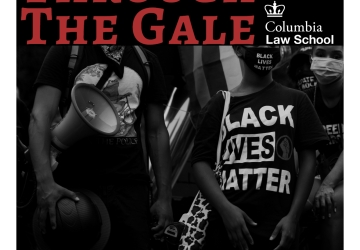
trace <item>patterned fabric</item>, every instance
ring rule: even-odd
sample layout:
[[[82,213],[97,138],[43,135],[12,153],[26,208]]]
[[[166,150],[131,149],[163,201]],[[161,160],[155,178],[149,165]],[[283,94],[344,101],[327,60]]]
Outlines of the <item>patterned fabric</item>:
[[[207,200],[203,196],[199,191],[196,196],[189,212],[181,217],[180,222],[183,222],[185,225],[184,230],[182,233],[178,250],[190,250],[201,249],[204,244],[205,237],[206,233],[206,229],[208,226],[208,218],[211,211],[211,206]]]
[[[118,64],[120,65],[122,57],[124,52],[125,46],[114,45],[114,46],[113,46],[104,45],[100,46],[103,51],[108,58],[114,61]]]
[[[181,217],[180,222],[185,224],[184,230],[182,233],[178,250],[197,250],[203,247],[206,234],[206,230],[209,224],[208,219],[210,212],[211,214],[212,207],[203,195],[199,191],[194,200],[189,212]],[[223,185],[221,176],[221,172],[222,164],[218,164],[214,170],[214,174],[220,186]]]
[[[194,200],[190,208],[189,212],[185,214],[180,218],[180,222],[185,224],[184,230],[180,239],[179,250],[193,250],[200,249],[203,247],[206,234],[206,229],[209,225],[208,221],[209,215],[212,209],[211,206],[204,196],[199,191]],[[213,169],[214,175],[220,186],[224,185],[223,184],[221,176],[221,172],[223,165],[223,161],[220,161],[221,147],[222,138],[224,137],[224,132],[225,131],[221,130],[217,147],[217,157],[214,171]],[[222,128],[224,121],[225,116],[228,112],[230,100],[230,92],[226,91],[221,91],[223,96],[225,100],[222,120],[220,128]]]

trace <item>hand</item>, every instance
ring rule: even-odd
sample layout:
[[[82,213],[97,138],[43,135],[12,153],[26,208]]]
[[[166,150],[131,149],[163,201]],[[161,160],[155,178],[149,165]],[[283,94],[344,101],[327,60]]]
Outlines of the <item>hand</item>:
[[[47,184],[38,184],[37,189],[37,202],[38,206],[37,213],[39,220],[39,226],[42,232],[42,233],[46,233],[46,219],[49,212],[50,222],[52,229],[56,229],[56,211],[55,207],[57,203],[57,201],[63,197],[69,197],[75,201],[79,201],[79,199],[74,192],[71,191],[62,187],[54,182]]]
[[[278,250],[287,249],[291,246],[295,238],[297,225],[297,221],[292,219],[290,216],[284,216],[280,221],[275,228],[270,238],[270,240],[274,240],[278,235],[280,231],[281,233],[281,239],[279,245],[273,250]]]
[[[158,200],[151,206],[150,210],[152,217],[155,217],[157,221],[157,225],[151,228],[151,229],[154,234],[154,238],[157,239],[161,239],[162,236],[165,228],[171,223],[173,222],[173,216],[172,212],[171,203],[170,201],[160,200]]]
[[[221,213],[221,216],[226,229],[228,234],[228,236],[234,247],[237,247],[242,250],[248,250],[248,243],[252,245],[254,244],[253,240],[247,228],[246,223],[253,226],[257,225],[247,214],[235,205],[230,204],[226,210]]]
[[[314,200],[315,208],[318,212],[319,210],[322,217],[324,220],[327,212],[329,219],[331,216],[332,211],[336,212],[336,203],[333,197],[334,193],[334,189],[328,185],[323,183],[322,183],[315,196]]]

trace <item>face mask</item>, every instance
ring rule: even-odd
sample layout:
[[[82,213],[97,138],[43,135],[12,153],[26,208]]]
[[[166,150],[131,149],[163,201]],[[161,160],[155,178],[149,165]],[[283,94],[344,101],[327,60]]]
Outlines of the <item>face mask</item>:
[[[241,55],[239,54],[249,68],[255,73],[260,76],[264,76],[268,74],[275,66],[280,60],[281,58],[280,52],[280,48],[266,48],[250,47],[252,48],[241,47],[242,51],[241,50]]]
[[[314,57],[312,60],[311,68],[320,84],[328,84],[334,82],[340,78],[343,74],[343,61],[341,60],[334,59],[330,58],[326,58]]]

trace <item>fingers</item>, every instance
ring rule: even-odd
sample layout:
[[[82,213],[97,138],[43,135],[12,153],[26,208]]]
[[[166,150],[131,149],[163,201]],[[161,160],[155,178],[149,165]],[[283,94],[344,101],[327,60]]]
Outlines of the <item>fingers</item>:
[[[325,219],[326,211],[326,205],[325,198],[326,197],[322,196],[320,198],[320,203],[321,209],[320,207],[322,219]]]
[[[277,225],[274,230],[270,238],[270,240],[274,240],[278,235],[280,231],[281,227],[278,225]]]
[[[237,236],[237,240],[238,244],[240,247],[240,249],[247,250],[248,250],[248,246],[246,241],[243,235],[242,230],[238,229],[236,232]]]
[[[157,222],[155,221],[155,226],[152,227],[151,230],[153,232],[153,236],[155,240],[159,240],[162,241],[164,240],[163,235],[164,231],[166,227],[170,222],[170,220],[166,215],[162,214],[159,216],[154,216],[155,220],[158,220]],[[157,218],[159,219],[156,219]]]
[[[284,247],[281,242],[274,250],[278,250],[287,249],[285,248]]]
[[[256,226],[258,224],[256,223],[244,212],[243,213],[243,214],[245,221],[249,224],[253,226]]]
[[[319,197],[317,195],[314,200],[315,209],[318,211],[320,207]]]
[[[243,234],[247,242],[249,242],[249,244],[253,245],[254,243],[252,238],[246,226],[243,226],[242,229]]]
[[[279,250],[283,249],[283,247],[280,243],[274,250]]]
[[[157,239],[161,237],[164,229],[165,227],[165,221],[162,217],[158,222],[156,226],[150,229],[154,232],[154,238]]]
[[[289,249],[289,248],[291,245],[294,239],[294,238],[295,237],[290,234],[283,233],[281,239],[281,240],[279,244],[274,250],[276,250]]]
[[[230,241],[232,244],[233,248],[236,248],[237,244],[238,240],[237,242],[237,238],[235,234],[234,233],[234,237],[233,234],[231,232],[227,231],[228,237]]]
[[[241,230],[239,228],[230,232],[228,232],[228,235],[231,242],[232,242],[233,248],[237,248],[243,250],[248,250],[248,246],[247,243],[244,238]]]
[[[40,230],[41,230],[44,235],[46,232],[46,223],[47,213],[47,209],[41,208],[39,208],[38,211],[39,211],[38,213],[39,217],[38,218]]]
[[[64,188],[64,196],[66,196],[74,200],[75,201],[79,201],[79,199],[76,194],[76,193]]]
[[[38,197],[45,197],[40,199],[38,199],[38,214],[39,226],[42,232],[46,234],[46,220],[49,213],[50,226],[51,224],[52,229],[56,229],[56,205],[58,200],[65,196],[70,198],[74,200],[75,201],[79,201],[79,199],[75,193],[71,191],[61,187],[59,188],[55,188],[54,191],[50,191],[48,195],[38,194]]]
[[[160,240],[163,241],[163,236],[164,230],[168,224],[172,222],[172,214],[171,207],[170,203],[157,200],[152,206],[151,205],[150,211],[153,218],[153,222],[151,230],[153,232],[153,236],[156,240]]]
[[[318,194],[315,196],[314,205],[315,203],[315,208],[317,212],[322,218],[322,219],[326,218],[323,216],[326,214],[325,209],[325,200],[323,195]]]
[[[333,204],[333,210],[336,214],[337,210],[337,205],[333,195],[331,196],[331,200]]]
[[[332,205],[331,195],[326,195],[325,200],[327,205],[327,209],[328,217],[331,218],[331,214],[333,209],[333,203]]]
[[[49,206],[49,211],[50,223],[53,230],[56,229],[56,211],[55,206],[51,206],[50,208]]]
[[[237,228],[230,231],[227,231],[228,237],[234,248],[238,247],[240,249],[244,250],[248,250],[248,244],[249,242],[252,246],[254,244],[253,241],[253,240],[246,226],[241,226],[243,227],[237,227]]]

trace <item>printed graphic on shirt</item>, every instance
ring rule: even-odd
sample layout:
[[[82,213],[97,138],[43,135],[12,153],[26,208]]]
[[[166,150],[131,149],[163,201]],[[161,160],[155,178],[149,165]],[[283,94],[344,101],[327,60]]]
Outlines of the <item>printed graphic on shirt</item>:
[[[326,132],[328,136],[330,141],[328,144],[328,145],[339,144],[337,143],[342,143],[343,131],[343,124],[326,124],[328,125],[323,125],[324,129]]]
[[[274,161],[275,145],[275,132],[268,132],[270,133],[254,134],[239,134],[232,136],[227,140],[225,148],[225,152],[222,157],[226,164],[253,162]]]
[[[233,123],[230,118],[231,114],[226,116],[222,132],[223,147],[222,162],[224,166],[221,172],[221,190],[239,190],[244,191],[249,189],[262,190],[290,194],[290,188],[291,174],[288,170],[276,168],[275,165],[267,165],[275,167],[260,167],[255,163],[268,162],[275,162],[277,156],[282,160],[290,160],[293,153],[293,143],[290,137],[286,135],[280,136],[276,136],[275,126],[284,125],[294,128],[294,121],[291,112],[295,106],[291,105],[283,106],[285,105],[267,106],[262,107],[255,112],[252,108],[243,108],[242,117]],[[265,127],[269,127],[270,132],[245,134],[244,131],[238,128],[249,128],[248,131],[255,132],[256,128]],[[246,163],[251,163],[255,165],[240,165],[232,167],[231,164],[243,164]],[[270,131],[272,126],[275,131]],[[225,136],[231,132],[232,131],[231,135]]]
[[[121,80],[114,72],[112,74],[104,85],[102,91],[111,101],[114,105],[120,119],[120,131],[113,137],[136,137],[137,135],[133,125],[137,119],[135,112],[140,103],[140,97],[143,86],[141,78],[135,71],[128,67],[124,67],[124,74]],[[81,71],[75,79],[75,84],[84,83],[95,85],[97,84],[107,66],[106,64],[96,64],[87,67]]]
[[[289,105],[285,107],[282,105],[277,105],[276,108],[272,106],[264,106],[259,109],[258,115],[256,115],[254,111],[249,107],[244,109],[242,117],[240,122],[238,121],[231,123],[230,116],[232,114],[228,114],[225,118],[224,126],[228,132],[232,131],[233,129],[240,128],[246,128],[249,126],[255,127],[268,126],[273,126],[277,122],[282,125],[286,125],[287,124],[294,128],[294,124],[293,119],[291,113],[294,107],[293,105]],[[224,132],[222,139],[223,141],[226,136],[226,131],[222,131]]]
[[[250,162],[274,161],[275,145],[276,140],[275,136],[275,132],[267,132],[269,133],[251,134],[239,134],[233,135],[226,141],[224,153],[222,156],[222,160],[227,164]],[[259,109],[258,115],[257,116],[251,107],[244,108],[241,121],[231,122],[230,118],[231,114],[228,114],[225,118],[224,126],[222,130],[222,141],[224,141],[227,134],[228,133],[237,128],[246,128],[249,126],[253,128],[264,126],[270,127],[276,124],[284,125],[288,125],[294,128],[294,123],[291,112],[295,106],[291,105],[284,107],[283,105],[277,105],[277,107],[269,106],[264,106]],[[281,159],[290,159],[293,150],[289,148],[293,146],[289,137],[283,138],[279,145],[279,149],[282,155]]]
[[[302,78],[298,80],[297,84],[298,84],[300,90],[304,90],[315,87],[317,83],[316,80],[315,76],[306,76],[302,77]]]
[[[279,158],[280,158],[283,160],[288,160],[290,159],[293,152],[293,144],[291,140],[288,136],[284,135],[286,136],[282,136],[277,140],[276,147],[276,152]]]
[[[282,170],[275,168],[242,168],[238,169],[227,169],[222,171],[222,181],[221,190],[238,190],[245,191],[249,189],[254,189],[254,187],[249,186],[249,179],[252,178],[252,179],[256,178],[256,182],[252,181],[251,183],[254,185],[256,190],[260,190],[263,189],[267,191],[277,192],[282,193],[290,194],[290,188],[291,174],[289,171],[282,169]],[[265,185],[262,184],[265,183]]]

